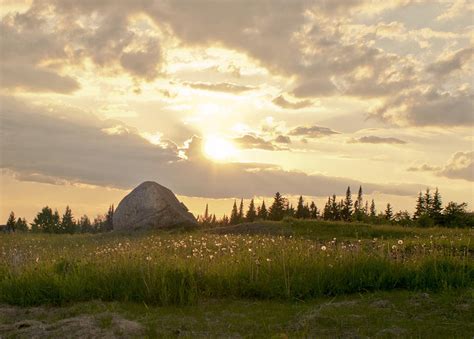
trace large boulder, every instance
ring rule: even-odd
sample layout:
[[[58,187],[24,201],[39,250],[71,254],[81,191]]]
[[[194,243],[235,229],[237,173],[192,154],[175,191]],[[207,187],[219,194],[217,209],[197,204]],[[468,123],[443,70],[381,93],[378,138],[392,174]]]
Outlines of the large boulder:
[[[113,226],[114,230],[126,230],[164,228],[168,228],[182,226],[196,226],[197,222],[193,215],[188,210],[185,205],[178,200],[171,190],[155,182],[148,181],[141,184],[126,196],[121,201],[115,211],[113,218]]]

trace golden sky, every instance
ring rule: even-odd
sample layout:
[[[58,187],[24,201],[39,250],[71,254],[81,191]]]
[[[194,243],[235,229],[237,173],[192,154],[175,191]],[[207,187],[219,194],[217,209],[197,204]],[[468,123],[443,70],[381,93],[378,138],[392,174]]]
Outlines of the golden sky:
[[[439,1],[375,0],[214,1],[89,0],[23,1],[0,0],[0,134],[0,222],[12,210],[30,220],[45,204],[62,210],[69,203],[76,215],[102,213],[142,181],[153,180],[175,191],[194,213],[202,213],[206,201],[219,216],[230,209],[234,198],[269,199],[277,190],[293,198],[301,193],[321,205],[329,194],[342,195],[349,184],[355,192],[361,184],[367,197],[374,197],[380,208],[389,200],[396,209],[412,209],[418,190],[439,187],[444,199],[474,203],[473,96],[473,25],[474,5],[468,0]]]

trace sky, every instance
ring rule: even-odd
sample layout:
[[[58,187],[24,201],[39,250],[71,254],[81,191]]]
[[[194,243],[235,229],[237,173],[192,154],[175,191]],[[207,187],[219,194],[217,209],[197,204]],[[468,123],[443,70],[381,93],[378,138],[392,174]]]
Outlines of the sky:
[[[0,222],[12,211],[30,221],[44,205],[62,210],[69,204],[76,216],[104,214],[111,203],[117,205],[123,196],[143,181],[153,180],[173,190],[194,214],[203,213],[206,202],[217,216],[230,211],[234,199],[269,200],[277,190],[293,200],[300,194],[322,207],[329,194],[343,195],[348,185],[354,193],[362,185],[366,200],[374,198],[379,212],[390,201],[395,210],[413,210],[418,191],[438,187],[445,201],[467,201],[471,210],[474,203],[473,95],[474,5],[470,0],[439,1],[385,0],[266,0],[136,1],[114,0],[83,0],[20,1],[0,0]]]

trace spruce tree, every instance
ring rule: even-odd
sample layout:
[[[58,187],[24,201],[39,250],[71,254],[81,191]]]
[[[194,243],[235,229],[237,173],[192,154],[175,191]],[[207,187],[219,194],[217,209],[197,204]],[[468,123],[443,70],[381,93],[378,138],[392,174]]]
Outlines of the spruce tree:
[[[369,215],[369,204],[368,200],[366,200],[365,205],[364,211],[364,215],[367,216]]]
[[[51,233],[62,233],[61,223],[61,219],[59,213],[57,209],[55,209],[55,210],[52,217],[52,226]]]
[[[331,220],[338,220],[340,216],[340,207],[337,202],[336,200],[336,196],[337,195],[333,194],[331,202],[330,211],[331,211],[330,216],[331,214]]]
[[[430,190],[431,189],[427,188],[424,197],[424,207],[425,213],[431,216],[432,212],[432,205],[433,201],[431,195]]]
[[[374,199],[372,199],[370,209],[370,216],[371,218],[375,218],[376,216],[376,209]]]
[[[266,220],[268,217],[268,212],[265,203],[264,199],[260,208],[259,207],[258,217],[259,219]]]
[[[233,225],[238,224],[239,222],[239,213],[237,207],[236,200],[234,200],[233,208],[232,209],[230,219],[230,224]]]
[[[109,231],[113,230],[113,222],[114,208],[114,204],[110,205],[107,213],[105,217],[105,221],[103,226],[104,230],[102,231]]]
[[[355,202],[354,203],[354,215],[355,219],[359,221],[363,219],[364,210],[363,209],[363,197],[362,188],[360,185],[357,198]]]
[[[331,210],[331,197],[328,197],[328,201],[326,203],[324,207],[323,215],[323,219],[326,220],[330,220],[332,219]]]
[[[249,208],[246,214],[246,219],[248,222],[252,222],[256,220],[257,215],[254,202],[254,199],[251,199],[249,206]]]
[[[442,200],[438,188],[436,188],[433,198],[432,203],[431,213],[430,217],[431,216],[437,225],[441,223],[442,213]]]
[[[208,204],[206,204],[205,210],[203,218],[204,223],[209,223],[210,219],[208,208]]]
[[[16,220],[14,212],[12,211],[10,214],[6,224],[6,231],[9,232],[15,232]]]
[[[352,216],[352,205],[353,207],[351,192],[350,187],[348,187],[346,191],[346,196],[343,204],[342,211],[342,219],[346,221],[350,221]]]
[[[244,210],[243,198],[242,198],[240,203],[238,217],[239,218],[239,222],[243,222],[244,220],[244,213],[243,208]]]
[[[312,201],[310,207],[310,218],[313,219],[317,219],[319,212],[315,203],[313,202],[315,201]]]
[[[304,217],[304,201],[302,196],[300,196],[298,200],[297,209],[296,208],[296,213],[295,217],[300,219]]]
[[[61,223],[61,227],[60,228],[62,233],[66,233],[73,234],[75,231],[75,226],[76,226],[73,218],[71,209],[67,206],[66,205],[66,209],[62,217]]]
[[[421,216],[425,214],[425,202],[422,193],[420,191],[417,199],[415,211],[413,217],[414,220],[416,220],[420,218]]]
[[[391,221],[393,217],[393,211],[390,203],[388,203],[386,208],[384,216],[385,216],[385,220],[386,219],[389,221]]]
[[[78,222],[78,227],[80,232],[83,233],[92,233],[93,231],[92,223],[87,215],[83,215]]]
[[[272,205],[269,210],[269,219],[272,220],[278,221],[283,219],[285,212],[285,198],[278,192],[274,195],[274,200]]]

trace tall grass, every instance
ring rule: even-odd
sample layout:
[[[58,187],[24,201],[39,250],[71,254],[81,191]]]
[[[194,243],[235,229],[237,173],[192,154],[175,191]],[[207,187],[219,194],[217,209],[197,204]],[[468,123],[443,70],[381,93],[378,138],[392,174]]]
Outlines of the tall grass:
[[[470,243],[470,234],[438,235],[434,237],[407,237],[395,240],[370,239],[351,241],[332,240],[323,242],[306,239],[265,236],[231,236],[194,233],[169,236],[152,234],[129,237],[112,235],[108,237],[84,236],[42,236],[2,237],[0,263],[0,302],[21,305],[58,304],[95,299],[107,301],[133,301],[159,305],[178,305],[195,304],[200,298],[217,297],[276,299],[306,299],[321,296],[380,290],[404,289],[415,290],[436,290],[472,287],[474,283],[474,266]]]

